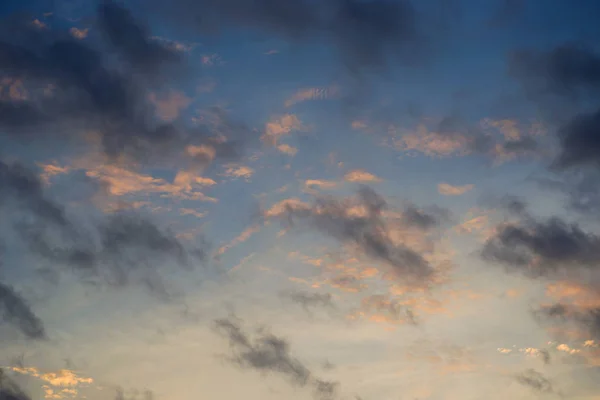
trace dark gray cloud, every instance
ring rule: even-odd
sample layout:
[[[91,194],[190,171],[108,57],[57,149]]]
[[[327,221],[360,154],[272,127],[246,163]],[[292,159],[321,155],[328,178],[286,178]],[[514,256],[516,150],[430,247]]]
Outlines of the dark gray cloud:
[[[403,208],[402,219],[407,226],[414,227],[424,230],[429,230],[438,226],[444,222],[448,221],[450,217],[450,214],[448,210],[437,207],[431,207],[428,209],[421,209],[412,204],[409,204]]]
[[[330,197],[318,198],[315,203],[308,208],[302,207],[287,206],[283,215],[277,215],[284,220],[293,224],[295,220],[308,222],[310,226],[340,241],[356,244],[367,256],[383,261],[390,266],[399,277],[410,279],[425,279],[432,275],[434,271],[427,261],[417,252],[402,244],[392,240],[391,229],[382,213],[387,207],[386,200],[371,188],[363,185],[359,190],[355,200],[350,202],[346,199],[341,200]],[[404,223],[422,228],[430,228],[438,219],[433,215],[410,208]],[[357,214],[349,213],[353,206],[366,210],[365,214]]]
[[[531,278],[544,278],[561,282],[569,282],[581,286],[586,292],[600,294],[600,236],[584,230],[577,224],[567,222],[555,216],[541,221],[529,215],[523,204],[519,204],[516,215],[520,217],[520,221],[499,226],[495,234],[485,242],[481,253],[483,258],[490,262],[502,264],[510,271],[517,271]],[[600,310],[582,305],[560,303],[550,306],[545,306],[533,312],[540,322],[555,321],[574,324],[593,337],[600,338]]]
[[[317,40],[334,48],[348,68],[355,72],[384,66],[391,56],[397,56],[406,63],[414,62],[422,56],[428,44],[426,35],[433,31],[409,0],[377,0],[373,1],[343,0],[316,2],[310,0],[286,1],[261,0],[257,1],[243,0],[177,0],[167,3],[155,1],[157,10],[177,24],[197,29],[204,34],[225,29],[248,29],[259,33],[274,34],[288,40],[303,41]]]
[[[564,43],[548,51],[532,50],[519,50],[512,53],[509,59],[509,70],[512,75],[519,80],[528,92],[533,95],[554,95],[576,99],[588,95],[595,95],[600,88],[600,57],[590,48],[582,44],[574,43]]]
[[[10,286],[0,282],[0,320],[14,326],[27,337],[31,339],[44,339],[46,335],[43,323],[36,315],[33,311],[30,306],[24,298]]]
[[[18,230],[32,253],[50,263],[55,272],[59,272],[66,267],[77,274],[87,283],[100,284],[107,284],[117,287],[123,287],[136,283],[144,285],[153,293],[166,296],[167,292],[160,270],[169,270],[173,264],[186,268],[192,268],[197,264],[203,263],[206,255],[204,248],[189,249],[180,242],[173,233],[161,229],[147,218],[133,213],[121,213],[106,217],[91,231],[82,231],[80,236],[65,235],[58,240],[52,237],[53,233],[37,225],[21,225]]]
[[[487,240],[482,251],[482,255],[485,260],[503,264],[512,270],[518,270],[531,276],[551,276],[560,269],[569,269],[581,267],[595,270],[600,264],[600,236],[584,231],[576,224],[566,222],[554,216],[546,221],[536,221],[532,219],[516,224],[509,224],[499,227],[496,234]]]
[[[591,166],[595,168],[600,167],[600,109],[592,113],[586,113],[578,115],[559,129],[559,137],[561,145],[561,151],[555,163],[555,168],[564,169],[580,166]]]
[[[132,67],[138,72],[149,72],[156,74],[161,67],[180,62],[182,58],[181,53],[172,50],[153,38],[149,30],[136,21],[130,11],[112,1],[102,1],[98,7],[98,25],[102,33],[106,36],[107,40]]]
[[[181,151],[185,145],[208,143],[217,149],[217,157],[223,153],[230,154],[231,143],[221,144],[213,139],[216,134],[210,126],[192,127],[181,119],[167,123],[158,119],[149,98],[150,93],[168,89],[165,83],[172,83],[186,74],[185,64],[181,53],[169,48],[150,36],[149,30],[136,21],[128,10],[113,1],[99,1],[96,18],[99,33],[85,40],[79,40],[58,29],[39,30],[27,24],[11,24],[11,29],[0,29],[0,74],[22,84],[27,96],[0,96],[0,132],[14,139],[31,141],[43,135],[46,140],[83,140],[83,135],[93,132],[99,136],[103,149],[110,158],[126,155],[140,161],[159,161],[172,156],[174,151]],[[228,134],[223,125],[228,120],[222,119],[219,133]]]
[[[522,385],[526,386],[537,392],[546,393],[550,393],[554,391],[552,383],[540,373],[532,369],[529,369],[515,376],[516,381]]]
[[[600,151],[600,140],[598,139],[600,126],[600,56],[594,48],[578,43],[564,43],[548,51],[532,50],[520,50],[513,53],[509,61],[509,71],[522,85],[528,97],[538,104],[548,120],[558,124],[559,153],[553,167],[560,170],[583,166],[592,166],[597,168]]]
[[[120,288],[134,283],[142,284],[156,294],[163,295],[167,294],[160,271],[176,266],[191,269],[204,262],[208,250],[207,243],[201,240],[196,246],[188,246],[181,242],[173,232],[162,229],[147,216],[132,211],[100,216],[85,224],[80,219],[66,213],[63,206],[47,196],[38,177],[30,169],[18,164],[8,164],[0,162],[0,194],[3,194],[0,210],[11,217],[10,232],[20,238],[31,255],[37,256],[47,266],[46,271],[51,273],[74,272],[87,283],[112,285]]]
[[[234,355],[231,360],[241,367],[255,370],[264,374],[275,373],[287,379],[293,384],[302,387],[311,387],[317,399],[332,399],[336,396],[337,383],[324,381],[315,377],[306,366],[292,355],[289,343],[284,339],[261,330],[253,337],[243,330],[239,322],[232,318],[220,319],[215,321],[217,332],[229,340]]]
[[[0,368],[0,400],[31,400],[31,397],[24,392],[17,384],[4,373],[3,369]]]
[[[37,217],[45,221],[63,226],[67,224],[64,209],[47,197],[43,190],[42,185],[38,177],[33,171],[22,165],[17,163],[8,164],[0,160],[0,208],[10,205],[6,203],[11,202],[10,206],[15,206],[21,209],[25,209],[33,214]]]

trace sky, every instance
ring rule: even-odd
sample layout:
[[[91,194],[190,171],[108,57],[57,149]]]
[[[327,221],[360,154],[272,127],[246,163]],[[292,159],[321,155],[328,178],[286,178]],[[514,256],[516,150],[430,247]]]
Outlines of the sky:
[[[75,399],[104,400],[280,399],[315,400],[505,400],[553,399],[600,400],[600,24],[600,3],[593,0],[169,0],[11,0],[0,3],[0,366],[0,400]]]

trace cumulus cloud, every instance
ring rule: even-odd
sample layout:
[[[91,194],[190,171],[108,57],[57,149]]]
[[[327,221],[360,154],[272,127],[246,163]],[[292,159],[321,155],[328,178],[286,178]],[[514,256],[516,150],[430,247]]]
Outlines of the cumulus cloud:
[[[293,356],[288,342],[284,339],[264,331],[252,336],[244,330],[238,321],[232,318],[215,320],[215,325],[218,332],[229,340],[234,356],[230,359],[241,367],[255,370],[264,374],[275,373],[289,380],[292,384],[302,387],[311,387],[317,399],[332,399],[336,396],[337,383],[324,381],[314,376],[310,370],[299,360]]]

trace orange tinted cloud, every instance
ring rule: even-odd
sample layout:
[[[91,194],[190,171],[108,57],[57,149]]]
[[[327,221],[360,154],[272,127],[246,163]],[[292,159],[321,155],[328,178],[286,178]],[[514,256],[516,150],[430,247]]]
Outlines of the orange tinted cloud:
[[[174,182],[170,183],[165,180],[114,165],[100,165],[86,171],[86,175],[96,179],[106,184],[108,194],[115,196],[122,196],[130,194],[140,194],[157,193],[164,197],[174,197],[189,200],[195,200],[213,202],[218,200],[207,196],[196,190],[193,186],[200,185],[212,184],[213,181],[206,178],[196,177],[187,172],[181,172],[176,175]]]
[[[374,183],[381,182],[382,179],[366,171],[362,170],[354,170],[349,172],[344,176],[344,180],[351,182],[370,183]]]
[[[290,156],[294,156],[297,154],[298,150],[297,148],[286,144],[279,144],[278,146],[277,144],[277,149],[282,153]]]
[[[420,125],[415,132],[405,134],[399,138],[393,140],[393,144],[396,149],[403,151],[417,151],[429,156],[445,157],[455,155],[465,155],[470,153],[470,141],[465,135],[447,135],[429,131],[424,125]]]
[[[295,114],[286,114],[285,115],[271,119],[265,126],[265,131],[261,138],[266,144],[275,146],[283,136],[289,135],[293,131],[298,131],[305,130],[304,126]]]
[[[332,189],[336,187],[337,183],[333,181],[317,179],[309,179],[305,181],[305,187],[308,188],[318,187],[324,189]]]
[[[83,29],[79,29],[75,27],[71,27],[73,28],[70,28],[69,33],[75,38],[80,40],[85,39],[88,35],[89,29],[87,28]]]
[[[443,195],[452,196],[458,196],[466,193],[474,188],[474,184],[470,184],[459,186],[455,186],[445,183],[439,183],[438,186],[438,192]]]
[[[64,369],[54,372],[43,373],[36,368],[32,367],[23,368],[17,367],[11,367],[11,371],[36,378],[43,382],[42,388],[45,395],[45,399],[74,399],[79,398],[78,393],[79,386],[85,386],[94,382],[92,378],[88,378],[82,377],[72,370]]]

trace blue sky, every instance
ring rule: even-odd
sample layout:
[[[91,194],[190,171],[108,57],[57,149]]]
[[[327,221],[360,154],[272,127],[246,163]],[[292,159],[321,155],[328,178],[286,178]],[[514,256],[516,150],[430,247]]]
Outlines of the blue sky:
[[[6,2],[0,8],[0,278],[0,398],[15,399],[269,399],[552,399],[597,400],[600,358],[600,170],[600,99],[599,6],[595,1],[488,0],[329,0],[213,0],[129,1],[31,0]]]

